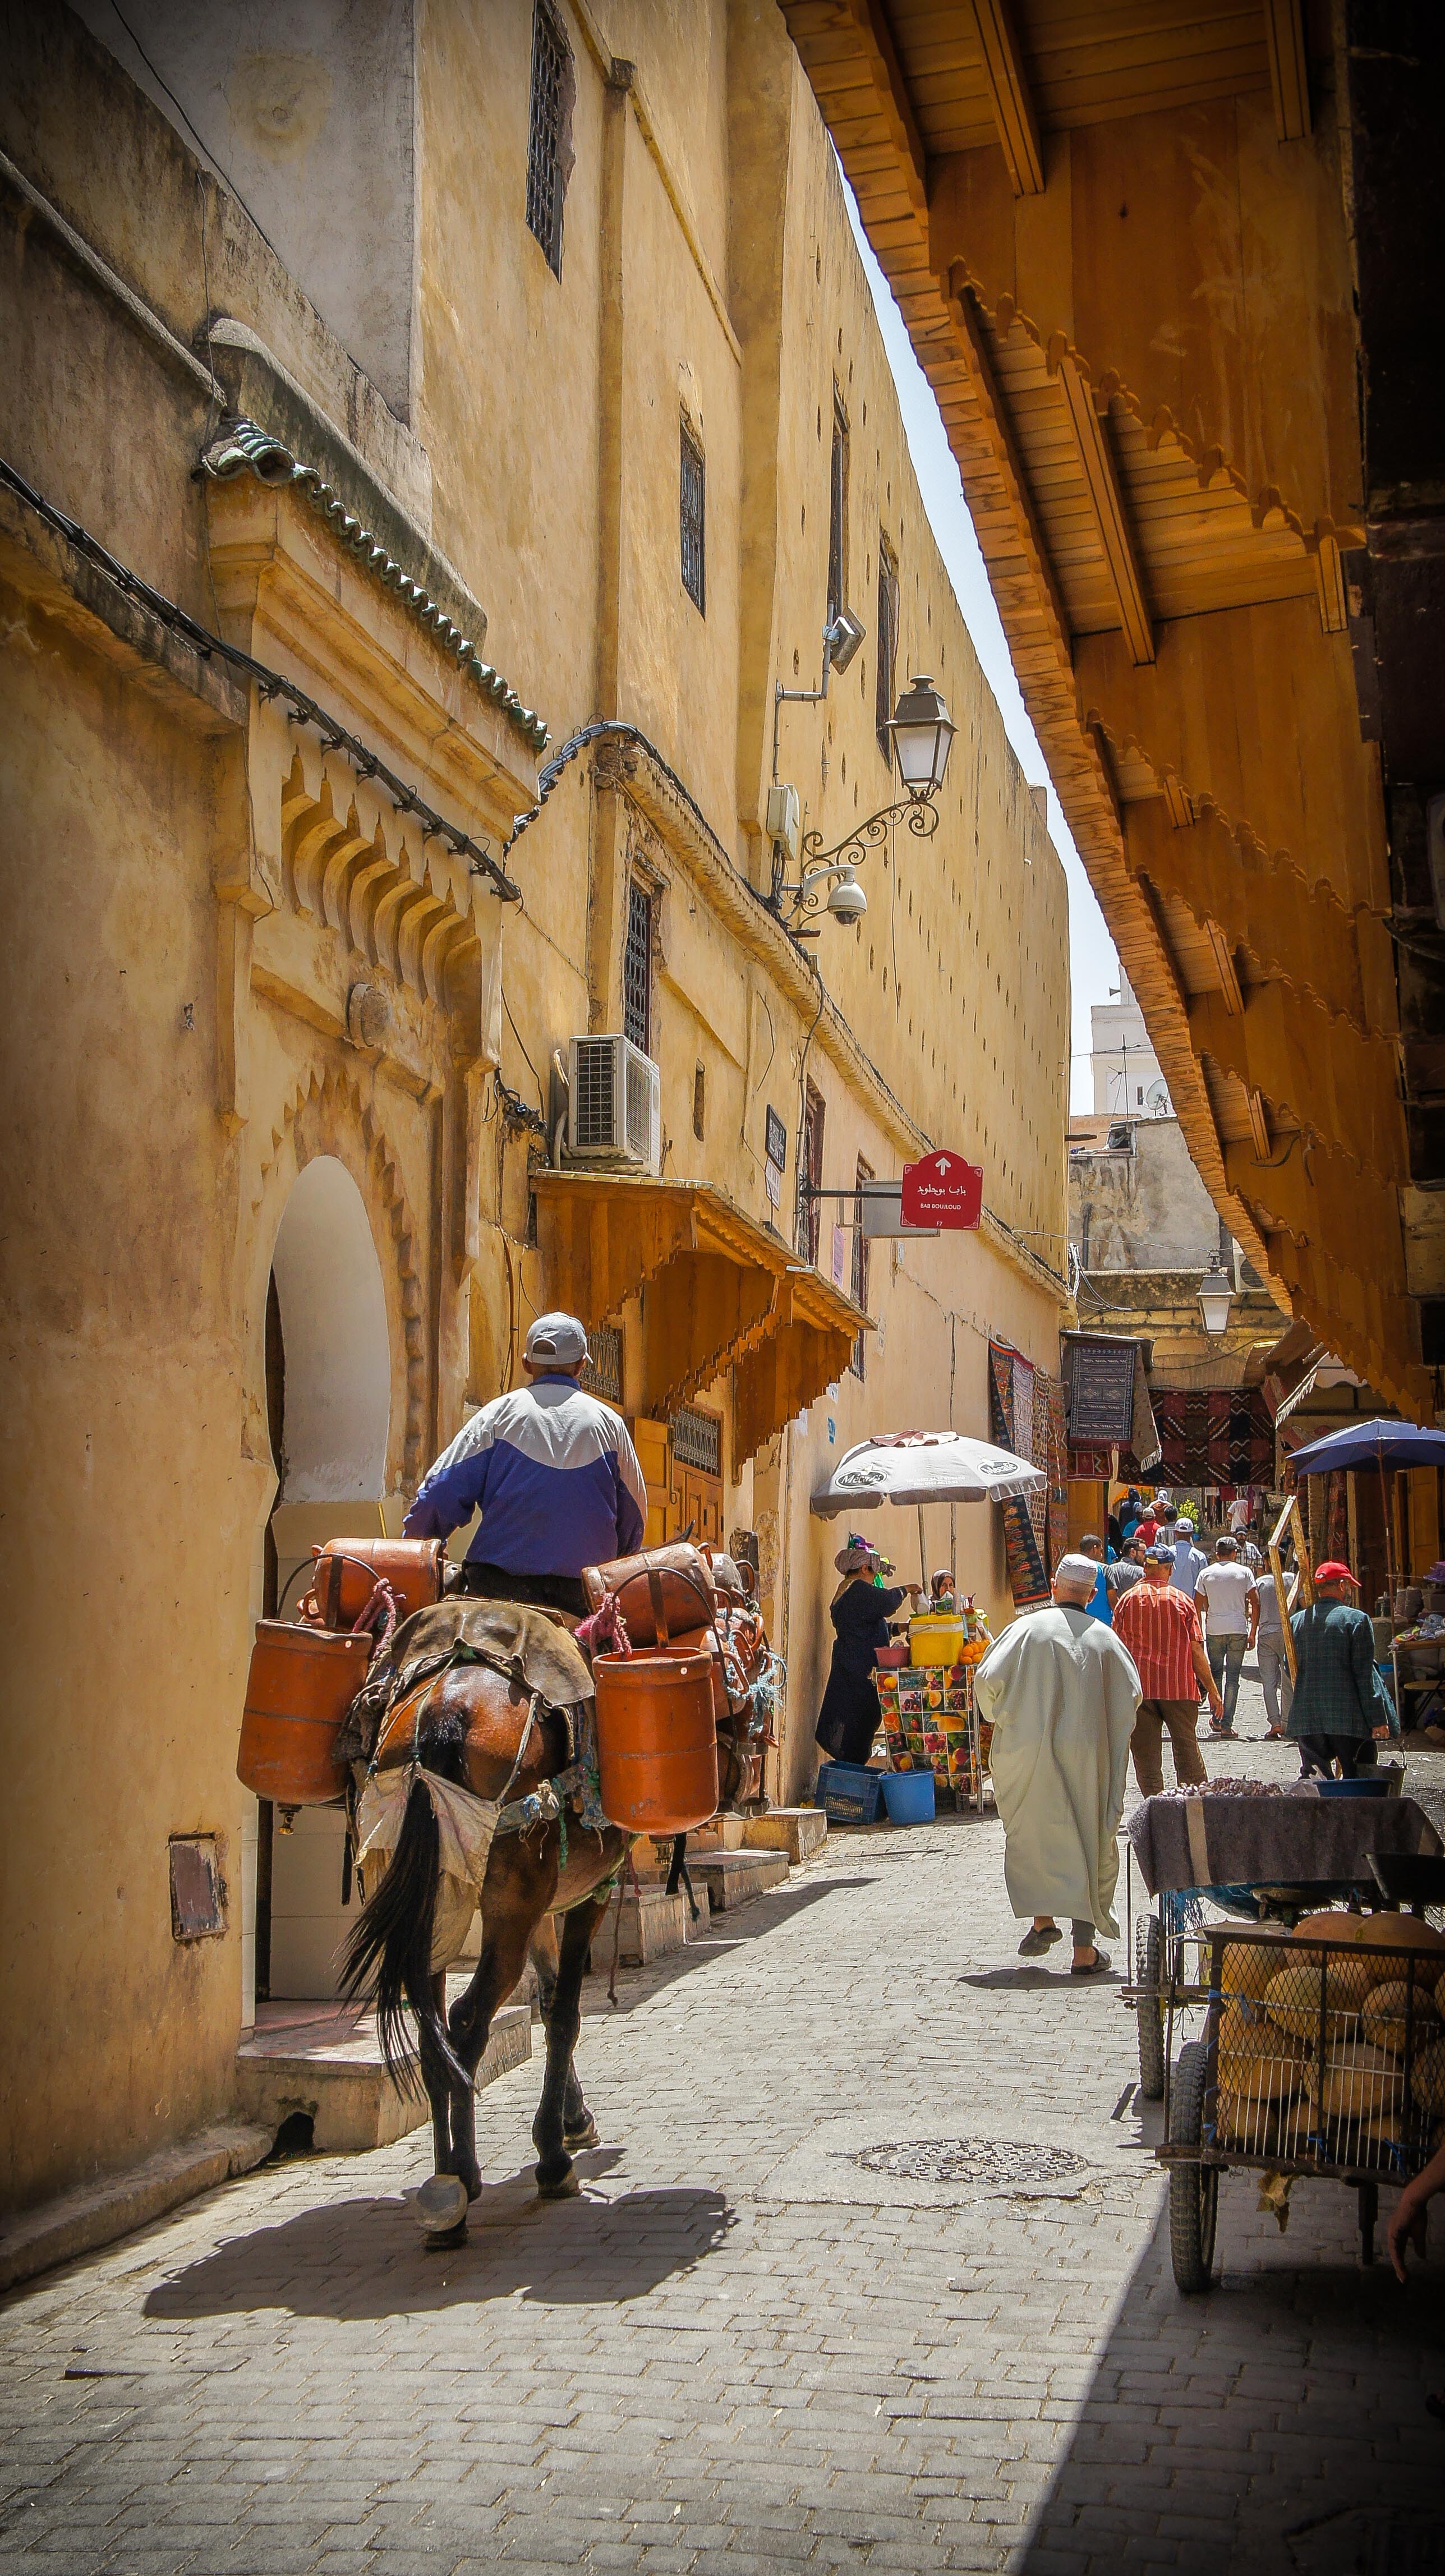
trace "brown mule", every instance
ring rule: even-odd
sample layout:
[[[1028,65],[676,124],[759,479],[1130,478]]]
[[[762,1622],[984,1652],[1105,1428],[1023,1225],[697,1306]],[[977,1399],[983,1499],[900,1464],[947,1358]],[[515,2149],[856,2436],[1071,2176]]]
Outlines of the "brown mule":
[[[455,2242],[481,2186],[475,2146],[474,2080],[495,2011],[520,1982],[529,1954],[537,1970],[547,2048],[543,2091],[532,2129],[539,2194],[555,2198],[576,2192],[572,2154],[598,2141],[572,2062],[580,2027],[580,1992],[592,1940],[633,1839],[615,1826],[587,1830],[568,1812],[564,1866],[561,1820],[541,1814],[521,1832],[498,1832],[488,1851],[480,1899],[483,1933],[479,1964],[464,1994],[446,2012],[445,1969],[432,1968],[440,1872],[438,1823],[431,1795],[414,1777],[396,1845],[349,1941],[342,1978],[346,1994],[374,1993],[383,2054],[398,2089],[415,2090],[418,2070],[432,2110],[436,2172],[416,2197],[416,2213],[434,2242]],[[447,1605],[413,1614],[391,1640],[373,1706],[383,1706],[393,1674],[401,1692],[382,1718],[373,1764],[380,1782],[413,1762],[483,1799],[517,1804],[560,1776],[569,1763],[569,1718],[534,1686],[540,1673],[570,1709],[590,1697],[590,1671],[569,1636],[546,1629],[544,1613],[477,1603],[473,1611],[513,1623],[504,1651],[481,1661],[434,1664],[459,1631]],[[730,1805],[751,1792],[746,1700],[718,1696],[719,1801]],[[762,1668],[767,1646],[749,1630],[746,1652],[734,1658],[745,1688]],[[419,1660],[433,1668],[415,1687],[404,1684]],[[419,2048],[413,2046],[407,2010],[415,2017]]]
[[[571,2062],[580,2027],[580,1991],[591,1941],[631,1841],[614,1827],[586,1832],[569,1813],[565,1868],[559,1819],[543,1817],[522,1832],[498,1833],[488,1853],[481,1895],[483,1938],[479,1962],[465,1993],[445,2013],[445,1970],[432,1969],[440,1839],[431,1797],[419,1780],[413,1782],[397,1844],[349,1942],[343,1981],[348,1994],[375,1991],[383,2053],[399,2089],[415,2089],[418,2062],[405,2016],[408,2005],[418,2024],[420,2074],[432,2111],[436,2171],[417,2199],[417,2214],[431,2235],[453,2239],[481,2185],[475,2145],[474,2079],[495,2011],[523,1977],[529,1951],[537,1966],[547,2051],[543,2090],[533,2127],[539,2193],[548,2198],[576,2192],[571,2153],[597,2138]],[[383,1779],[412,1760],[488,1800],[520,1801],[565,1770],[569,1756],[566,1717],[505,1672],[475,1662],[447,1668],[396,1703],[377,1740],[376,1770]]]

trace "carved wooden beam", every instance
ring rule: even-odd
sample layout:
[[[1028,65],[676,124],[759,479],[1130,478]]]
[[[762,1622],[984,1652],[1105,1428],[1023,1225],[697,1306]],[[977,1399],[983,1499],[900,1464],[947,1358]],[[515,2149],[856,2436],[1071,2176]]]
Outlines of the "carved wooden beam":
[[[970,0],[995,120],[1014,192],[1019,196],[1044,194],[1045,181],[1039,131],[1028,80],[1008,0]]]
[[[889,129],[907,191],[917,213],[927,217],[927,157],[887,17],[878,0],[845,0],[847,14],[863,40],[868,68],[878,103]]]
[[[1127,642],[1135,665],[1152,664],[1155,659],[1153,630],[1104,421],[1096,408],[1091,385],[1060,335],[1050,344],[1049,361],[1060,382],[1084,473],[1089,499],[1113,585]]]
[[[1281,142],[1304,138],[1311,130],[1307,71],[1300,0],[1264,0],[1265,31],[1278,136]]]
[[[1226,934],[1216,921],[1206,918],[1204,927],[1219,978],[1226,1011],[1232,1016],[1242,1016],[1244,1004],[1233,952]]]
[[[1009,504],[1031,559],[1031,569],[1049,605],[1063,652],[1067,655],[1071,629],[1015,441],[1008,411],[997,386],[981,321],[960,260],[952,263],[947,283],[947,308],[963,341],[980,422],[1008,496]]]

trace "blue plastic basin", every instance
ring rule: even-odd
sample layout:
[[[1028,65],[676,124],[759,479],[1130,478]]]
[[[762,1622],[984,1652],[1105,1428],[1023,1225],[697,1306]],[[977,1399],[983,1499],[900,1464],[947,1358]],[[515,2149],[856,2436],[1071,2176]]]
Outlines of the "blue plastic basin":
[[[1382,1798],[1389,1794],[1390,1772],[1381,1771],[1373,1775],[1344,1780],[1319,1780],[1316,1784],[1321,1796],[1333,1797]]]
[[[890,1823],[909,1824],[932,1821],[936,1813],[935,1782],[931,1768],[883,1775],[883,1796]]]

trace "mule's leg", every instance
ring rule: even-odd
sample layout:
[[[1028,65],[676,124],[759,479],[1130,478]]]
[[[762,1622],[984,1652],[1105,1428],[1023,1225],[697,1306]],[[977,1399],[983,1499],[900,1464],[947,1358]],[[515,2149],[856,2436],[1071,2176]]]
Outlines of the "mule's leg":
[[[569,2090],[575,2092],[575,2105],[586,2114],[571,2063],[580,2028],[580,1992],[593,1932],[605,1912],[609,1890],[605,1889],[572,1908],[564,1917],[558,1949],[558,1968],[546,2022],[547,2042],[544,2086],[532,2133],[538,2152],[536,2175],[540,2195],[545,2198],[569,2196],[578,2190],[566,2130]]]
[[[453,2007],[447,2024],[455,2055],[473,2078],[485,2048],[493,2013],[516,1985],[525,1967],[529,1927],[524,1920],[500,1920],[485,1938],[477,1970],[466,1991]],[[464,2181],[469,2201],[479,2196],[481,2184],[475,2144],[475,2092],[472,2083],[452,2089],[449,2167]]]
[[[529,1955],[537,1975],[539,2007],[544,2027],[550,2022],[554,2004],[559,1964],[558,1916],[545,1915],[533,1935]],[[600,2144],[597,2127],[583,2096],[573,2057],[568,2067],[563,2106],[563,2137],[565,2146],[574,2153]]]
[[[434,2174],[415,2196],[415,2213],[432,2246],[438,2248],[458,2244],[464,2240],[467,2203],[472,2193],[453,2156],[452,2133],[457,2083],[443,2064],[432,2033],[423,2022],[419,2035],[420,2067],[431,2107],[434,2143]],[[431,1989],[439,2021],[445,2016],[445,1971],[432,1974]]]

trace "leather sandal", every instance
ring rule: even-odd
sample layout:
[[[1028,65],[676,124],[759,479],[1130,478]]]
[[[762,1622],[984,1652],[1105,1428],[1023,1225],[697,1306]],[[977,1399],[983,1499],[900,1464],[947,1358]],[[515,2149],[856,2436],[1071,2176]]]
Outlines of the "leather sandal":
[[[1061,1939],[1062,1935],[1056,1924],[1045,1927],[1032,1927],[1019,1944],[1019,1955],[1025,1957],[1039,1956]]]
[[[1076,1977],[1090,1977],[1107,1972],[1111,1966],[1111,1957],[1096,1946],[1093,1959],[1085,1964],[1072,1963],[1070,1973]]]

